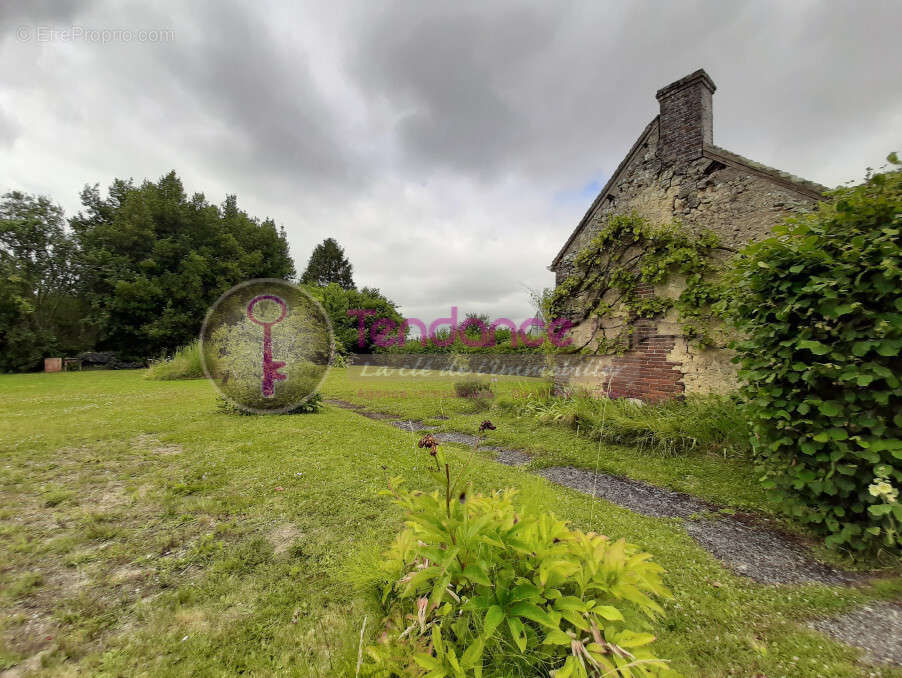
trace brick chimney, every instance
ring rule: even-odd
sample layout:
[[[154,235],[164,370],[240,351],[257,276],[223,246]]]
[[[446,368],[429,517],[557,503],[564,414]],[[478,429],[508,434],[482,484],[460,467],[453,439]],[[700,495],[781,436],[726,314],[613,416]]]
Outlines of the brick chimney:
[[[712,95],[716,89],[714,82],[702,68],[659,90],[656,95],[660,108],[660,136],[657,154],[663,162],[683,163],[691,161],[701,156],[704,144],[713,144]]]

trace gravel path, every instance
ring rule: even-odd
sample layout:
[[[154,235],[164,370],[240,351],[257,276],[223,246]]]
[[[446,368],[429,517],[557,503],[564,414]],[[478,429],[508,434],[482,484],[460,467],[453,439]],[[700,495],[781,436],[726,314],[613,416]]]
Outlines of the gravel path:
[[[668,490],[625,478],[568,467],[553,467],[539,470],[538,474],[556,483],[609,501],[644,515],[659,517],[676,517],[687,518],[692,515],[712,510],[713,506],[703,501],[684,494]]]
[[[810,621],[808,626],[841,642],[864,649],[866,661],[898,665],[902,665],[902,606],[896,603],[886,602],[875,602],[861,607],[841,616]]]
[[[368,410],[363,406],[338,399],[327,399],[323,400],[328,404],[353,411],[362,416],[375,420],[382,421],[386,421],[391,425],[409,432],[432,430],[439,427],[425,424],[415,420],[398,420],[395,415]]]
[[[402,420],[398,421],[393,421],[389,422],[391,425],[408,432],[413,432],[433,430],[439,427],[432,425],[428,425],[418,421],[412,420]]]
[[[484,446],[480,449],[491,451],[495,453],[495,460],[502,464],[510,466],[523,466],[527,464],[532,460],[531,456],[521,451],[503,448],[495,446]]]
[[[687,532],[704,548],[735,572],[767,584],[801,584],[815,582],[833,585],[849,584],[856,580],[853,576],[813,560],[805,548],[793,542],[778,532],[758,526],[751,527],[733,519],[695,520],[685,522]]]
[[[434,438],[442,442],[449,442],[467,445],[472,447],[477,445],[481,440],[476,436],[459,432],[442,432],[435,434]]]

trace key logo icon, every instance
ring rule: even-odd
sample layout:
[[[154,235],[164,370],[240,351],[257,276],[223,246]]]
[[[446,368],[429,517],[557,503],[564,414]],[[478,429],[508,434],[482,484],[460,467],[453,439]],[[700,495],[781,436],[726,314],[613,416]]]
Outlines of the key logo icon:
[[[262,395],[267,398],[274,397],[274,381],[286,380],[287,376],[278,370],[287,364],[283,361],[274,361],[272,355],[272,335],[271,328],[284,320],[287,314],[287,305],[283,299],[277,296],[269,294],[255,296],[247,306],[247,317],[253,322],[263,327],[263,341],[262,364],[263,373],[261,387]],[[254,315],[254,307],[260,302],[265,300],[273,302],[280,307],[281,313],[274,321],[262,321]]]
[[[211,307],[203,323],[200,336],[200,355],[204,371],[219,393],[223,410],[227,412],[241,411],[246,414],[290,414],[306,410],[301,406],[318,391],[330,367],[334,350],[334,339],[328,315],[318,301],[299,285],[279,279],[254,279],[240,283],[224,293]]]

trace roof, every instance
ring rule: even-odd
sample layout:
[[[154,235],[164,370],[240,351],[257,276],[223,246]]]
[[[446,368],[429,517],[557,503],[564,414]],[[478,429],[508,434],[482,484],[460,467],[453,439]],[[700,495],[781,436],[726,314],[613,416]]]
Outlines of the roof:
[[[714,145],[706,145],[703,151],[703,156],[740,169],[749,170],[754,174],[764,177],[816,199],[822,199],[824,193],[831,189],[823,185],[759,163]]]

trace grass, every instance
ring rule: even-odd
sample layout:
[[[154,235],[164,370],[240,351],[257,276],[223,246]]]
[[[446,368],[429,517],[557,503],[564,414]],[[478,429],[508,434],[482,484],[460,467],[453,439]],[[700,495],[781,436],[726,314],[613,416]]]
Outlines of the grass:
[[[379,376],[379,370],[353,368],[342,372],[333,371],[328,383],[329,393],[339,398],[375,410],[427,421],[449,429],[475,433],[480,423],[488,416],[501,426],[488,434],[488,442],[529,451],[534,457],[533,468],[557,465],[567,465],[621,475],[696,495],[712,502],[736,509],[772,513],[773,509],[760,486],[750,464],[739,455],[731,454],[725,458],[721,448],[711,445],[696,445],[690,454],[668,456],[610,442],[593,433],[593,427],[576,428],[577,420],[565,417],[559,422],[567,425],[550,425],[529,413],[523,413],[512,405],[528,401],[530,395],[542,390],[543,380],[500,377],[494,384],[496,406],[487,414],[480,405],[467,399],[457,398],[452,387],[455,378],[448,376],[415,377]],[[643,412],[680,412],[672,405],[640,407],[608,400],[609,412],[626,420],[628,410]],[[693,400],[688,407],[696,408],[699,402]]]
[[[656,404],[636,403],[626,399],[606,399],[579,395],[567,398],[549,396],[547,387],[525,392],[514,400],[507,399],[499,402],[499,407],[520,415],[533,416],[543,423],[558,423],[583,432],[592,439],[614,444],[631,446],[644,453],[668,456],[696,451],[719,453],[724,456],[747,455],[750,451],[750,433],[745,416],[734,398],[719,395],[689,396],[683,400],[671,400]]]
[[[411,487],[429,487],[415,435],[331,406],[316,415],[240,417],[216,413],[214,388],[205,381],[149,381],[141,371],[0,375],[0,671],[32,658],[48,676],[93,675],[219,676],[228,675],[353,676],[361,624],[368,615],[367,637],[378,634],[378,606],[371,591],[353,586],[399,529],[400,513],[380,492],[388,475],[401,475]],[[476,488],[518,487],[522,502],[572,521],[578,527],[628,539],[650,551],[668,571],[667,582],[675,594],[657,628],[656,650],[686,676],[861,676],[858,652],[807,629],[804,619],[841,612],[868,600],[901,597],[902,585],[892,578],[852,589],[822,586],[766,587],[730,573],[688,537],[678,521],[639,516],[449,445],[452,464],[467,464]],[[695,454],[680,458],[653,457],[579,437],[564,427],[550,427],[492,411],[492,441],[532,449],[545,462],[565,460],[624,473],[726,499],[735,495],[739,505],[756,505],[762,500],[755,489],[738,490],[749,476],[738,474],[739,461]],[[452,379],[362,377],[357,370],[332,370],[324,394],[471,432],[486,415],[453,394]],[[494,385],[499,396],[511,396],[523,383],[503,378]],[[867,668],[877,676],[902,677],[899,669]]]

